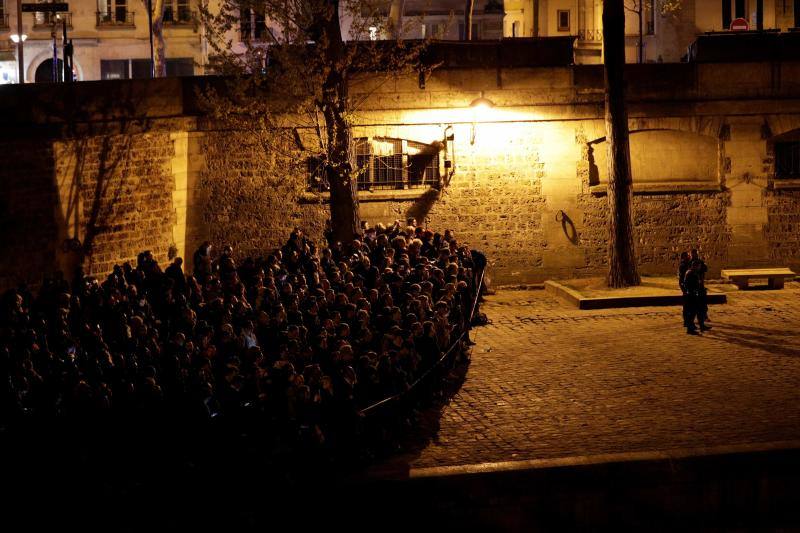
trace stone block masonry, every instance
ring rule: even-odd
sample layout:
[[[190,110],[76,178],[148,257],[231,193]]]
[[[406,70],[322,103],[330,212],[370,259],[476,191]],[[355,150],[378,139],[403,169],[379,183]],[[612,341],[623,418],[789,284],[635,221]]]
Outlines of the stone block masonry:
[[[217,245],[233,244],[239,257],[264,255],[283,244],[293,227],[302,227],[316,242],[321,242],[328,206],[319,202],[300,203],[300,198],[305,193],[307,184],[305,162],[266,153],[262,145],[246,133],[226,132],[210,132],[197,140],[201,145],[206,163],[199,169],[195,195],[197,202],[194,207],[203,215],[189,231],[195,236],[187,244],[187,256],[203,241],[208,240]]]
[[[765,226],[765,238],[769,252],[769,258],[773,263],[791,267],[796,272],[800,272],[800,207],[800,190],[781,190],[769,192],[765,199],[767,210],[767,222]]]
[[[658,274],[671,273],[670,267],[682,251],[693,248],[702,250],[713,275],[717,275],[722,265],[727,263],[727,253],[729,240],[728,227],[725,222],[727,198],[725,193],[707,194],[660,194],[634,197],[634,222],[636,230],[636,253],[642,274]],[[582,244],[587,252],[587,265],[585,270],[586,274],[602,272],[605,267],[607,239],[606,234],[606,220],[608,205],[606,196],[596,197],[586,194],[581,201],[584,208],[583,231],[581,235]]]
[[[173,243],[172,229],[176,221],[172,193],[174,181],[169,164],[174,148],[168,132],[151,134],[102,136],[68,144],[76,163],[74,177],[80,196],[82,242],[88,257],[84,267],[87,273],[100,275],[110,272],[114,264],[126,261],[136,262],[137,253],[149,249],[161,263],[166,263],[169,248]]]
[[[0,167],[0,217],[4,260],[0,266],[1,288],[23,281],[35,283],[59,268],[69,273],[83,260],[85,270],[102,277],[118,262],[134,261],[138,252],[150,248],[162,263],[173,254],[185,256],[190,270],[192,253],[203,240],[233,244],[238,256],[269,254],[298,225],[319,242],[328,214],[327,196],[309,191],[306,161],[288,148],[280,153],[266,147],[252,132],[220,130],[197,109],[192,85],[204,80],[159,80],[53,86],[47,101],[59,101],[58,91],[69,91],[77,103],[103,99],[105,87],[118,98],[135,94],[135,105],[114,107],[111,114],[73,116],[43,108],[24,111],[8,107],[16,95],[33,105],[42,98],[43,87],[0,87],[0,110],[16,121],[0,134],[0,145],[17,163]],[[383,84],[359,84],[352,96],[362,102],[352,134],[379,144],[388,138],[444,147],[438,158],[443,187],[360,191],[361,217],[372,224],[413,217],[434,230],[453,229],[460,240],[486,252],[491,262],[491,277],[496,284],[525,284],[556,278],[604,275],[607,245],[602,74],[595,67],[485,68],[435,70],[422,90],[416,77]],[[776,176],[775,144],[800,137],[800,62],[772,65],[780,75],[761,80],[759,64],[629,65],[629,105],[634,183],[635,242],[643,274],[673,274],[680,250],[697,247],[706,256],[713,275],[724,267],[765,266],[800,267],[800,181]],[[469,103],[483,94],[495,107],[475,110]]]

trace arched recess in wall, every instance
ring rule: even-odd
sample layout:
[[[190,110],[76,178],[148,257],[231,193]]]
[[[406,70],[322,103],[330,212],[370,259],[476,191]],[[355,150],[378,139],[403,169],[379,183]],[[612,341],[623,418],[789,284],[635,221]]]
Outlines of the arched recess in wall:
[[[40,68],[48,68],[46,67],[42,67],[43,63],[47,63],[48,65],[52,65],[52,50],[48,49],[35,55],[28,65],[26,72],[26,79],[30,82],[35,81],[37,72]],[[79,62],[73,57],[73,71],[76,77],[76,81],[82,81],[85,79],[83,70]],[[61,51],[59,51],[59,65],[62,65]]]
[[[632,176],[635,183],[698,183],[705,182],[718,183],[720,173],[720,155],[719,140],[713,137],[683,130],[653,129],[632,131],[630,137]],[[604,136],[589,142],[590,185],[602,185],[608,182],[608,149]]]

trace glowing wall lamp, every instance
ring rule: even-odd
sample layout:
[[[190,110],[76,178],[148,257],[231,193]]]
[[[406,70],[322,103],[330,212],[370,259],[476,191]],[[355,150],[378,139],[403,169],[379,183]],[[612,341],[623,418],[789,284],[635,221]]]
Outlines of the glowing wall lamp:
[[[19,34],[15,33],[10,35],[11,40],[17,47],[18,76],[18,83],[24,83],[24,70],[23,47],[23,43],[27,40],[28,36],[24,33]]]
[[[484,96],[484,91],[480,91],[480,97],[475,99],[470,103],[470,107],[477,109],[489,109],[495,106],[494,102]]]
[[[484,96],[484,92],[482,90],[479,97],[473,100],[470,104],[470,106],[473,110],[473,119],[471,129],[470,145],[474,145],[476,134],[476,123],[479,118],[483,120],[487,111],[496,105],[489,99]]]

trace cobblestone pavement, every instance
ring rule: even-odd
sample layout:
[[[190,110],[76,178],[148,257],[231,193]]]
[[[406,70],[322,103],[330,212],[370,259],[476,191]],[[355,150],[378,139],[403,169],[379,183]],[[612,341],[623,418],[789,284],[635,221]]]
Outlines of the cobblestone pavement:
[[[476,329],[472,361],[462,388],[442,410],[438,431],[422,449],[402,459],[413,468],[614,453],[744,444],[800,439],[800,283],[790,283],[781,291],[729,292],[729,304],[710,307],[712,330],[699,337],[687,335],[681,325],[680,308],[672,307],[582,311],[569,307],[542,291],[504,291],[488,298],[483,307],[492,324]]]

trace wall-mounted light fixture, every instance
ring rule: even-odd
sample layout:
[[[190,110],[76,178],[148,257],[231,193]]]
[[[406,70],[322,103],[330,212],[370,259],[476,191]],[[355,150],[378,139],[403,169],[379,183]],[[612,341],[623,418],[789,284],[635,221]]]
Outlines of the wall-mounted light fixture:
[[[475,99],[470,103],[470,107],[477,109],[487,109],[492,108],[496,105],[492,101],[484,96],[484,91],[480,91],[480,97]]]
[[[480,115],[484,114],[486,110],[492,109],[495,105],[492,101],[484,96],[484,91],[481,91],[479,97],[473,100],[470,104],[470,106],[473,110],[473,119],[471,129],[470,144],[474,146],[476,134],[476,123]]]

